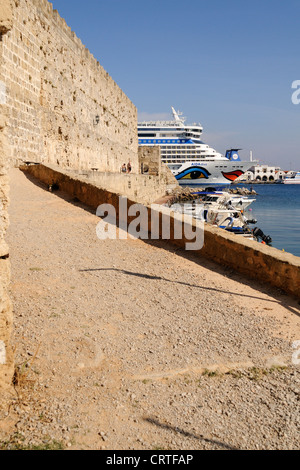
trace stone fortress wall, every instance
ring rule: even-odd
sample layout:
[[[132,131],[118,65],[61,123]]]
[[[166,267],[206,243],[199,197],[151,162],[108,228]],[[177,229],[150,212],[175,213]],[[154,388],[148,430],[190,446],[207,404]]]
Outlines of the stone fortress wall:
[[[137,111],[135,106],[72,31],[47,0],[1,0],[0,7],[0,386],[11,383],[14,368],[12,355],[9,344],[12,319],[12,308],[7,294],[10,276],[8,247],[5,242],[5,233],[8,223],[8,194],[9,184],[7,175],[9,166],[19,166],[23,164],[41,163],[67,171],[91,174],[98,184],[115,192],[131,196],[143,203],[147,203],[164,195],[167,187],[176,185],[176,181],[164,167],[157,173],[141,174],[141,164],[156,160],[156,166],[160,166],[160,154],[150,149],[144,157],[138,150]],[[131,175],[122,175],[120,171],[121,165],[130,161],[132,169]]]
[[[47,0],[10,0],[12,7],[12,28],[2,39],[2,52],[4,64],[0,74],[0,86],[6,89],[7,104],[10,116],[8,132],[11,148],[11,158],[14,164],[26,161],[48,163],[58,165],[63,168],[84,169],[96,168],[100,171],[118,172],[122,164],[131,160],[133,173],[139,173],[138,157],[137,114],[136,108],[128,98],[67,25]]]
[[[8,294],[8,290],[10,279],[10,269],[9,252],[8,247],[5,241],[5,235],[8,224],[8,201],[9,185],[7,173],[8,171],[8,162],[9,148],[7,134],[8,110],[6,105],[5,92],[4,88],[0,86],[0,409],[1,411],[2,401],[11,383],[14,369],[13,360],[13,355],[10,346],[10,337],[12,325],[12,308]],[[0,50],[0,71],[3,71],[3,40],[10,30],[12,26],[12,11],[8,0],[1,0],[0,13]]]

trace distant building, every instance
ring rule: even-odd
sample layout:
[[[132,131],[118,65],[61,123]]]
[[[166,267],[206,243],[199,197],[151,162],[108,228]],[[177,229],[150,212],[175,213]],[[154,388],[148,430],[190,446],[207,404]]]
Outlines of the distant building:
[[[240,179],[243,181],[258,181],[271,182],[284,179],[286,176],[286,172],[279,167],[272,166],[266,165],[255,165],[248,170]]]

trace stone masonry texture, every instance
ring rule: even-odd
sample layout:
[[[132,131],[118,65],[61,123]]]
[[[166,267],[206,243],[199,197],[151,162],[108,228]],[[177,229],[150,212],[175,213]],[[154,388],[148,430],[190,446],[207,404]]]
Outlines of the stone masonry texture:
[[[12,19],[8,18],[9,2],[1,0],[1,11],[3,15],[3,25],[0,30],[1,34],[8,32],[2,38],[2,56],[3,64],[0,75],[0,87],[5,87],[9,117],[8,132],[11,148],[11,161],[16,165],[25,161],[55,164],[63,168],[69,167],[83,169],[96,168],[100,171],[119,172],[122,164],[130,160],[134,174],[139,172],[138,161],[137,111],[134,105],[71,30],[50,3],[45,0],[11,0]]]
[[[14,367],[10,341],[12,322],[12,309],[8,294],[10,275],[9,250],[5,240],[5,235],[8,224],[8,198],[9,184],[7,175],[9,166],[18,166],[24,162],[38,162],[76,170],[96,170],[100,172],[119,173],[121,165],[130,160],[133,174],[139,174],[137,124],[137,109],[114,81],[71,30],[47,0],[1,0],[0,7],[0,385],[1,389],[8,388],[12,381]]]
[[[8,160],[9,150],[7,134],[8,110],[6,104],[5,88],[0,81],[0,410],[2,406],[2,400],[8,390],[12,381],[14,367],[12,353],[10,346],[10,336],[12,324],[12,308],[8,293],[8,288],[10,280],[10,271],[9,252],[8,247],[5,241],[5,235],[8,224],[8,198],[9,186],[7,173],[8,169]],[[8,0],[1,0],[0,13],[0,33],[2,40],[10,30],[12,23],[12,13],[11,6]],[[3,40],[0,41],[0,70],[2,73],[3,67]]]

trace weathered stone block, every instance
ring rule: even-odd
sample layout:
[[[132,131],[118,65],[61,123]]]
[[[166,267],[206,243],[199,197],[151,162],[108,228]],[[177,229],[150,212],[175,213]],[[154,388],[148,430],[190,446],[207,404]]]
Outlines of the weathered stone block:
[[[101,171],[119,172],[120,165],[125,161],[131,160],[133,173],[139,173],[137,150],[138,146],[137,129],[137,110],[133,104],[71,30],[47,0],[25,0],[21,2],[12,1],[12,17],[13,27],[9,35],[4,36],[0,53],[2,64],[0,78],[7,88],[9,115],[7,133],[12,146],[10,153],[13,157],[13,165],[24,161],[43,162],[58,164],[63,168],[71,168],[84,169],[97,168]],[[9,1],[5,0],[4,4],[8,12]]]
[[[1,0],[0,11],[0,35],[6,34],[12,27],[12,21],[13,21],[11,4],[10,0]]]

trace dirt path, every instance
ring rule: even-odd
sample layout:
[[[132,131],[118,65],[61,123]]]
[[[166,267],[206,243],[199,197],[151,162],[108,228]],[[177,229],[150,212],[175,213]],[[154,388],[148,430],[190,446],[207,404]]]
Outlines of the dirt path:
[[[69,449],[148,449],[299,448],[299,367],[292,366],[292,341],[300,339],[300,315],[298,302],[271,288],[258,285],[206,261],[200,262],[182,251],[168,250],[163,242],[148,243],[138,240],[99,240],[96,236],[97,217],[82,206],[45,190],[16,169],[11,172],[10,228],[7,240],[11,248],[12,280],[11,290],[14,304],[16,360],[18,364],[29,362],[29,367],[19,368],[23,382],[16,390],[9,416],[2,420],[0,439],[27,446],[38,444],[42,446],[61,444]]]

